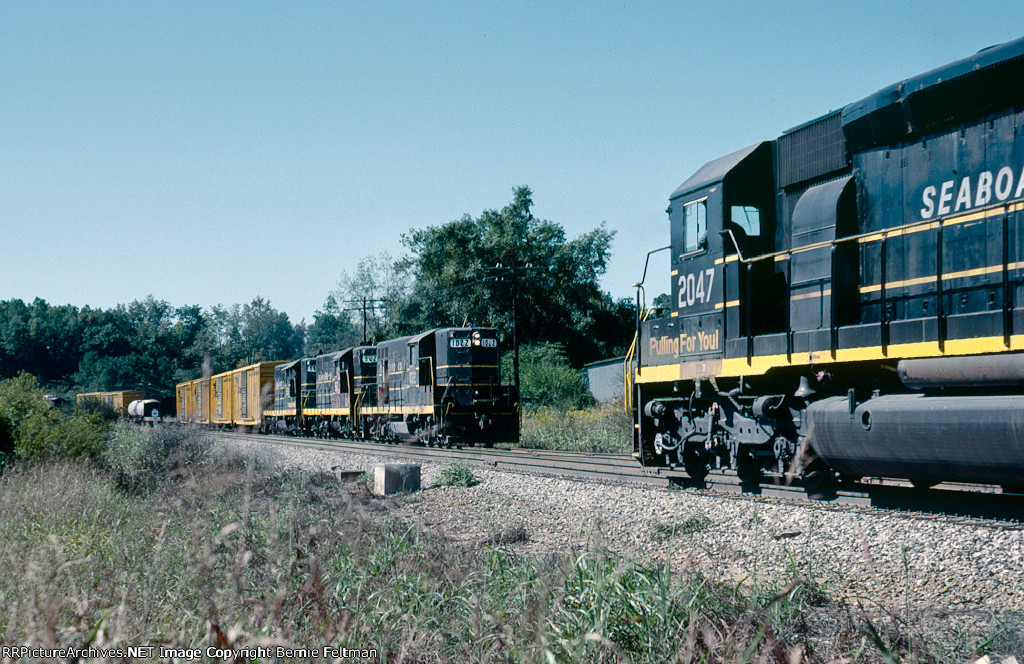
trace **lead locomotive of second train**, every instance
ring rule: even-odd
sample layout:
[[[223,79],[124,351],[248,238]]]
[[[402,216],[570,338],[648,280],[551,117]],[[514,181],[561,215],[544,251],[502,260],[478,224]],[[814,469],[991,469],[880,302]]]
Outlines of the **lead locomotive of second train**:
[[[1004,44],[892,86],[766,141],[705,164],[670,196],[672,303],[670,316],[640,322],[631,389],[635,420],[634,454],[646,465],[681,466],[700,479],[712,468],[734,469],[746,483],[800,471],[809,490],[816,493],[836,478],[901,477],[926,486],[947,480],[998,484],[1019,491],[1024,482],[1024,39]]]

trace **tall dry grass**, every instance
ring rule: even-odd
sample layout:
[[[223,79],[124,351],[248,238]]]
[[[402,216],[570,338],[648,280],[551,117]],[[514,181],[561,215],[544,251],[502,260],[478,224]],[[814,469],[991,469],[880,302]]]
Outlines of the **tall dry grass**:
[[[897,616],[868,617],[794,576],[739,587],[722,584],[695,572],[627,560],[600,550],[570,551],[532,559],[501,543],[466,549],[390,517],[391,501],[370,497],[364,484],[338,484],[332,476],[266,469],[244,459],[204,454],[185,464],[155,464],[165,474],[155,483],[125,482],[124,471],[66,462],[18,467],[0,477],[0,642],[7,645],[234,647],[281,645],[312,647],[327,645],[375,651],[379,662],[815,662],[838,661],[962,661],[979,651],[1003,652],[1014,647],[1011,627],[948,643],[924,640]],[[175,446],[152,442],[148,433],[128,445],[173,452]]]
[[[565,410],[551,407],[542,407],[525,410],[523,414],[520,445],[528,448],[600,453],[627,453],[632,451],[632,434],[633,426],[631,416],[624,411],[621,404],[603,404],[590,408]]]

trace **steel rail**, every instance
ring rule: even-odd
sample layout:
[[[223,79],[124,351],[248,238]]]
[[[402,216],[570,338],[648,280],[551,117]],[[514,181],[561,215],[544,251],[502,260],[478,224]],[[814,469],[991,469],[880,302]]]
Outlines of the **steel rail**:
[[[778,477],[767,476],[758,486],[745,485],[733,474],[713,473],[702,480],[695,480],[681,470],[640,467],[629,454],[599,454],[519,448],[436,448],[404,444],[386,444],[346,439],[323,439],[231,432],[219,432],[226,438],[280,444],[294,447],[441,461],[455,460],[474,465],[516,472],[697,491],[731,498],[753,500],[767,499],[830,508],[875,508],[895,512],[905,512],[916,518],[935,518],[950,517],[980,519],[982,524],[1003,527],[991,522],[1001,521],[1024,522],[1024,495],[997,492],[998,488],[986,485],[943,484],[929,489],[916,488],[905,482],[868,478],[859,482],[843,483],[823,500],[811,500],[799,482],[786,486]]]

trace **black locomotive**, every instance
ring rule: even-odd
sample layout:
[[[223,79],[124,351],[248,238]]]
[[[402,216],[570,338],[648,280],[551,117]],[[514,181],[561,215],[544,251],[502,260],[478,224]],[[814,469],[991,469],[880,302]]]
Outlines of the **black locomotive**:
[[[474,444],[489,446],[497,442],[518,442],[519,427],[519,402],[514,388],[500,383],[498,335],[494,328],[445,328],[364,346],[281,364],[274,368],[274,404],[263,412],[262,429],[299,435],[362,437],[384,441],[410,441],[433,445]]]
[[[668,317],[639,319],[629,394],[635,418],[634,454],[644,465],[682,466],[697,479],[713,468],[733,470],[748,484],[801,472],[808,490],[818,494],[835,478],[894,477],[929,486],[944,480],[998,484],[1019,491],[1024,482],[1024,163],[1024,39],[995,47],[892,86],[764,142],[707,163],[670,195],[672,306]]]

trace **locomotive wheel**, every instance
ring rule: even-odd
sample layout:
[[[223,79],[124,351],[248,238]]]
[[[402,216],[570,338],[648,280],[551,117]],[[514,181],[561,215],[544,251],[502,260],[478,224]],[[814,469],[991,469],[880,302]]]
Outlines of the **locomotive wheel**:
[[[762,469],[760,464],[757,459],[751,451],[741,450],[737,457],[737,475],[741,482],[746,485],[755,486],[759,485],[762,479]]]
[[[802,482],[807,496],[813,500],[822,500],[831,497],[834,492],[834,473],[820,458],[816,457],[805,465],[801,473]]]
[[[709,470],[709,466],[706,459],[702,453],[701,449],[694,445],[687,445],[684,449],[682,456],[684,469],[691,478],[695,480],[703,480],[708,474]]]

